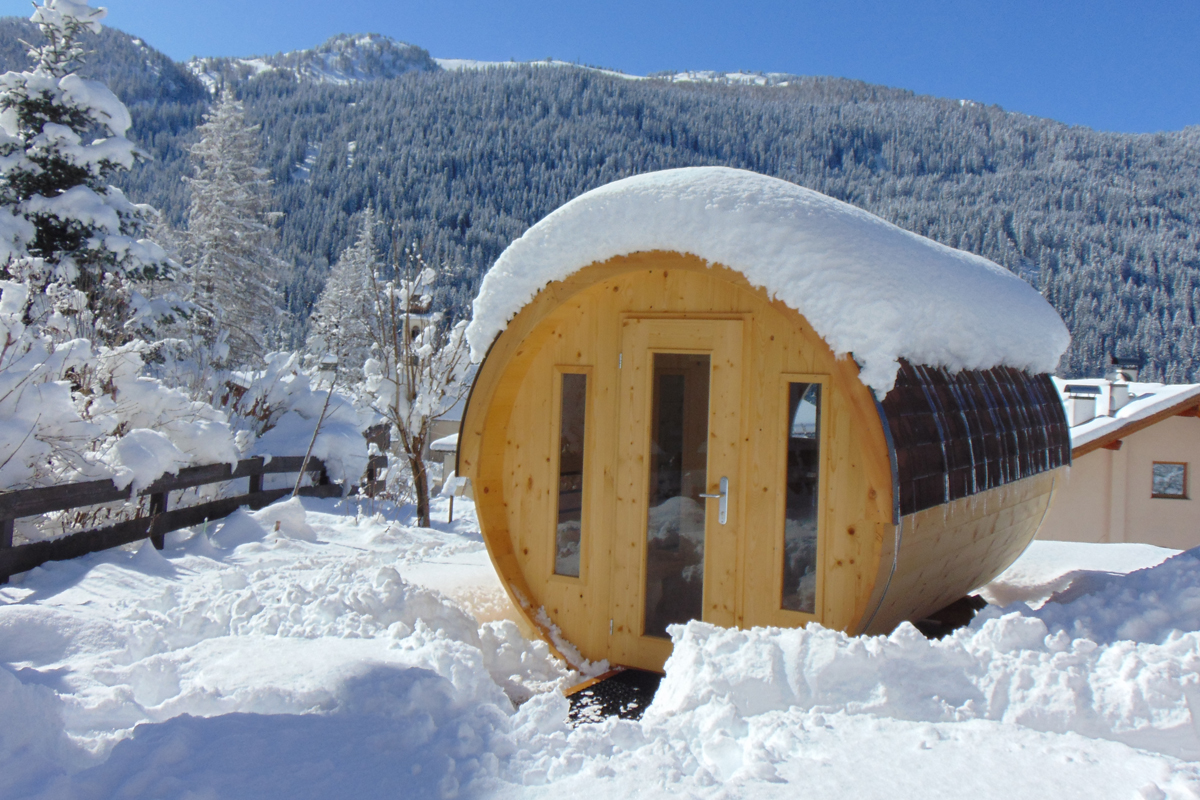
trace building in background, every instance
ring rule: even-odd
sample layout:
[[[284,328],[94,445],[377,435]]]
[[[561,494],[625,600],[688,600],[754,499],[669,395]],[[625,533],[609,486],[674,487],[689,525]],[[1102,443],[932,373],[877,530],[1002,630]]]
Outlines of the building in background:
[[[1055,497],[1038,534],[1039,539],[1088,542],[1137,542],[1184,550],[1200,545],[1200,490],[1195,469],[1200,462],[1200,384],[1174,385],[1137,382],[1137,369],[1129,364],[1116,364],[1105,379],[1054,380],[1065,404],[1071,434],[1073,462],[1066,481],[1056,489]]]

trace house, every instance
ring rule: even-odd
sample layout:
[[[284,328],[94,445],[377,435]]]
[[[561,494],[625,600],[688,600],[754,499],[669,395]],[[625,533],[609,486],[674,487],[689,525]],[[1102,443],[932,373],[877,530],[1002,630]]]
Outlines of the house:
[[[1200,463],[1200,384],[1178,385],[1138,382],[1136,372],[1128,365],[1113,369],[1105,379],[1055,380],[1070,420],[1073,461],[1069,474],[1059,487],[1038,538],[1082,542],[1136,542],[1183,550],[1200,545],[1200,502],[1197,498],[1194,467]]]
[[[1049,375],[1070,338],[1057,314],[1033,288],[995,264],[909,233],[847,204],[778,179],[726,168],[691,168],[632,177],[585,193],[536,224],[502,254],[482,282],[468,336],[478,368],[458,439],[457,474],[471,482],[481,529],[495,567],[518,609],[566,656],[659,670],[671,651],[670,626],[696,618],[727,626],[820,624],[854,633],[890,631],[903,620],[919,620],[959,599],[1006,568],[1031,541],[1071,457],[1063,408]]]

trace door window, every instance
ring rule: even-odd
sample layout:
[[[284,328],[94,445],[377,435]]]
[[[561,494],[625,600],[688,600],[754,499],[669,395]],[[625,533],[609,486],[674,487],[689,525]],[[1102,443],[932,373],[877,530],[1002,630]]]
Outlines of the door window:
[[[706,506],[700,495],[707,490],[707,477],[710,355],[701,354],[654,353],[653,358],[649,484],[647,521],[644,635],[666,637],[666,626],[701,618],[703,611],[705,518]]]

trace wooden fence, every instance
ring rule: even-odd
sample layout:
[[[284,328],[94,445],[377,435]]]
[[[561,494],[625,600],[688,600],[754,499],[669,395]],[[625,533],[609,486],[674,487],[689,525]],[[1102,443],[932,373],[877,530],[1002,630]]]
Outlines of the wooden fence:
[[[315,475],[315,485],[300,488],[301,496],[332,497],[342,495],[342,486],[330,484],[323,462],[310,457],[306,466],[302,456],[274,457],[269,462],[261,457],[241,460],[234,469],[228,464],[207,465],[182,468],[176,476],[166,475],[134,494],[128,489],[119,489],[108,479],[0,493],[0,583],[5,583],[11,575],[29,570],[48,561],[67,559],[149,538],[157,549],[163,549],[165,533],[227,516],[241,506],[259,509],[291,493],[293,488],[263,490],[263,475],[307,472]],[[147,496],[149,500],[149,514],[100,528],[74,533],[52,540],[12,546],[15,519]],[[250,479],[247,493],[170,510],[169,492],[245,478]],[[375,479],[379,469],[387,466],[386,455],[371,457],[361,492],[373,496],[380,484]]]

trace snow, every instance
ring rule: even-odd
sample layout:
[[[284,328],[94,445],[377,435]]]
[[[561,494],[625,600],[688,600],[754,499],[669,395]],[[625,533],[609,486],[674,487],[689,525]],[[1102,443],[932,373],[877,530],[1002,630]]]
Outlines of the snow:
[[[980,591],[981,596],[991,604],[1002,606],[1023,602],[1037,609],[1053,595],[1070,587],[1075,581],[1093,573],[1110,574],[1123,574],[1156,566],[1180,551],[1139,543],[1083,543],[1035,540],[1018,559],[1000,576]]]
[[[712,83],[729,85],[787,87],[798,77],[787,73],[767,73],[727,72],[703,70],[694,70],[672,73],[662,73],[654,75],[654,78],[675,83]]]
[[[437,439],[430,443],[429,449],[434,452],[452,453],[457,451],[459,433],[455,433],[444,437]]]
[[[31,215],[53,216],[65,221],[78,220],[87,226],[94,226],[110,233],[120,232],[120,220],[117,209],[110,204],[107,198],[103,197],[87,186],[78,185],[50,198],[35,195],[28,200],[25,205]]]
[[[467,334],[474,360],[480,361],[509,320],[549,282],[563,279],[587,265],[629,253],[657,250],[685,252],[741,272],[754,284],[801,313],[838,355],[851,353],[862,368],[861,379],[881,397],[892,387],[900,358],[953,370],[1008,366],[1040,373],[1052,372],[1070,341],[1068,332],[1052,306],[1025,282],[991,261],[909,233],[862,210],[791,183],[750,172],[719,167],[697,167],[656,172],[620,180],[583,194],[541,220],[506,249],[484,277]]]
[[[1038,618],[1053,632],[1064,631],[1072,636],[1102,643],[1169,643],[1183,631],[1200,631],[1200,584],[1196,577],[1200,553],[1193,550],[1174,555],[1158,564],[1128,572],[1100,570],[1078,572],[1066,587],[1054,593],[1047,602],[1035,611],[1018,603],[1008,607]]]
[[[303,455],[312,442],[311,456],[322,461],[331,480],[353,486],[365,472],[368,462],[368,445],[361,433],[379,419],[373,412],[356,406],[348,396],[336,390],[330,398],[328,384],[323,388],[319,385],[323,379],[318,377],[315,381],[300,369],[301,359],[299,353],[277,352],[266,355],[264,369],[234,372],[235,380],[250,389],[242,399],[243,408],[259,407],[270,411],[269,428],[259,435],[248,451],[250,455]]]
[[[107,14],[107,9],[103,8],[94,9],[89,7],[88,0],[47,0],[42,6],[36,6],[30,20],[36,23],[50,25],[56,28],[63,27],[67,18],[73,18],[85,24],[88,29],[95,33],[99,33],[101,28],[100,22]]]
[[[522,635],[485,552],[469,501],[459,499],[455,523],[424,530],[406,525],[411,509],[297,498],[169,536],[161,554],[147,544],[44,565],[0,591],[0,796],[55,798],[162,797],[282,798],[373,797],[557,797],[576,792],[609,797],[862,798],[973,797],[1195,798],[1200,792],[1200,740],[1191,710],[1200,690],[1200,620],[1191,609],[1200,587],[1195,555],[1144,547],[1039,542],[989,588],[1037,594],[1057,578],[1073,574],[1073,586],[1036,610],[1027,605],[988,609],[971,625],[938,642],[926,640],[907,624],[888,637],[852,637],[822,628],[727,630],[696,621],[673,629],[676,643],[662,687],[643,720],[568,726],[562,689],[579,678]],[[1123,621],[1164,609],[1172,618],[1124,639]],[[445,500],[435,500],[434,519],[445,519]]]
[[[475,70],[522,67],[561,67],[583,69],[613,77],[631,80],[645,80],[643,76],[632,75],[614,70],[592,67],[550,58],[533,61],[490,61],[463,59],[435,58],[434,60],[441,69],[448,71]]]
[[[102,120],[113,137],[124,137],[132,123],[128,109],[104,83],[79,77],[71,73],[59,80],[59,86],[69,102]]]
[[[112,450],[115,454],[112,482],[117,488],[124,489],[131,486],[134,492],[140,491],[165,473],[177,475],[180,468],[190,464],[190,457],[174,445],[168,437],[158,431],[147,429],[137,429],[130,432],[113,443]]]
[[[1101,379],[1077,379],[1067,380],[1054,378],[1056,387],[1065,399],[1067,385],[1083,385],[1099,387],[1100,393],[1096,400],[1097,411],[1102,412],[1089,421],[1070,429],[1072,446],[1076,448],[1112,433],[1126,425],[1152,416],[1171,407],[1192,399],[1200,400],[1200,384],[1167,384],[1148,382],[1131,382],[1127,384],[1131,400],[1112,415],[1107,414],[1110,404],[1111,381]]]

